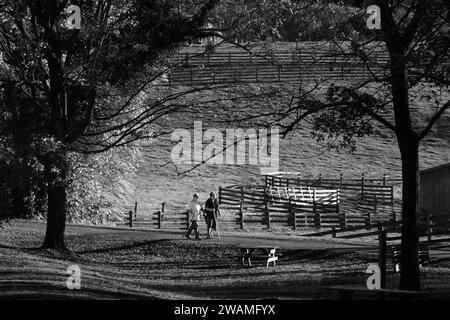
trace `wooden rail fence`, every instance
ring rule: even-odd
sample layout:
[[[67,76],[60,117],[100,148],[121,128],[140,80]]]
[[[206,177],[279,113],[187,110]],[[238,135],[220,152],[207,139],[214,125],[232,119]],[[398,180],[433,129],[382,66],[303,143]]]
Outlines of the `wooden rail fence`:
[[[384,46],[374,46],[368,51],[368,55],[363,59],[353,53],[353,49],[350,43],[343,42],[336,45],[324,42],[304,42],[296,44],[276,43],[270,49],[263,46],[251,46],[247,50],[239,46],[223,45],[210,50],[205,47],[186,48],[174,57],[172,62],[177,66],[171,72],[168,79],[170,84],[197,85],[242,82],[287,82],[292,83],[313,80],[331,80],[354,81],[364,80],[374,76],[384,76],[388,70],[389,54]]]
[[[259,186],[230,186],[230,187],[219,187],[219,201],[222,209],[233,212],[237,210],[237,213],[241,228],[244,228],[244,224],[257,222],[269,228],[273,225],[286,227],[299,228],[317,228],[329,227],[333,225],[341,225],[343,220],[340,216],[339,207],[339,190],[328,190],[312,191],[316,196],[312,201],[303,199],[277,195],[269,192],[271,191]],[[318,193],[324,195],[326,191],[328,197],[317,197]],[[330,199],[336,199],[331,202]]]
[[[352,225],[362,224],[367,215],[371,216],[372,220],[378,220],[383,221],[390,220],[395,221],[401,210],[401,204],[394,201],[394,185],[388,185],[387,175],[380,179],[367,179],[364,175],[359,179],[343,179],[342,176],[338,179],[325,179],[320,175],[318,179],[306,179],[299,177],[286,177],[274,175],[265,175],[265,188],[285,189],[287,194],[294,188],[315,188],[336,189],[340,190],[341,209],[348,217],[348,222]],[[392,179],[388,181],[393,184],[397,184],[402,180]]]
[[[306,236],[318,236],[331,235],[335,238],[358,238],[376,235],[380,228],[388,232],[400,233],[401,227],[401,221],[387,221],[373,220],[369,211],[357,219],[341,211],[339,202],[329,203],[321,203],[319,199],[313,202],[284,197],[272,196],[261,186],[233,186],[219,189],[219,199],[222,210],[232,212],[219,217],[219,229],[244,229],[248,227],[272,228],[277,227],[288,227],[294,229],[312,229],[316,230]],[[138,203],[136,202],[133,208],[124,215],[124,224],[131,228],[136,228],[174,230],[186,230],[189,226],[189,220],[188,213],[180,208],[171,213],[166,213],[166,204],[162,203],[157,211],[147,211],[142,208],[138,211]],[[433,237],[446,235],[450,235],[450,217],[446,215],[432,215],[425,212],[419,218],[419,235],[427,238],[429,242],[434,241]],[[388,240],[399,240],[400,236],[391,236]],[[199,222],[200,227],[204,229],[204,221],[202,218]]]

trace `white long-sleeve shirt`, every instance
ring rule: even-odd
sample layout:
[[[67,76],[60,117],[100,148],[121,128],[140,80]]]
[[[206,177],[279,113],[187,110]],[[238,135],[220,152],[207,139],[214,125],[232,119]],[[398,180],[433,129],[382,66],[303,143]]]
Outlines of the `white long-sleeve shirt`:
[[[195,203],[192,199],[188,204],[189,218],[190,221],[196,221],[200,220],[200,214],[202,207],[198,201],[195,201]]]

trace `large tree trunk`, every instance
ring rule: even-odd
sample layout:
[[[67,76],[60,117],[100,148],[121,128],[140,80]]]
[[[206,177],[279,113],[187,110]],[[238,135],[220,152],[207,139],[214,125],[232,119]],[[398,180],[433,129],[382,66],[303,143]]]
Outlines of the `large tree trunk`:
[[[51,109],[50,130],[51,134],[60,145],[56,149],[49,157],[49,161],[47,162],[46,173],[48,201],[48,205],[47,228],[43,248],[50,248],[67,251],[64,241],[64,237],[66,214],[67,166],[66,159],[67,133],[67,96],[65,84],[63,55],[61,45],[62,43],[56,27],[54,25],[46,28],[45,32],[47,36],[48,45],[49,49],[46,55],[46,59],[48,63],[50,88],[48,98],[48,102]],[[53,2],[48,9],[56,16],[58,12],[58,6],[57,2]]]
[[[419,209],[419,170],[418,147],[418,142],[414,139],[400,138],[398,142],[400,148],[402,163],[402,178],[403,182],[402,199],[403,204],[402,209],[402,228],[401,251],[401,257],[400,261],[401,265],[400,285],[400,289],[405,290],[421,290],[418,257],[418,239],[417,221]]]
[[[401,264],[400,289],[407,290],[420,290],[420,277],[418,265],[418,244],[417,219],[419,204],[419,163],[418,154],[419,140],[413,128],[409,102],[409,95],[408,90],[409,86],[407,70],[406,50],[403,44],[390,34],[388,37],[387,45],[390,53],[390,63],[391,81],[397,140],[401,155],[402,165],[402,178],[403,182],[402,195],[402,217]]]
[[[67,172],[64,159],[61,159],[53,165],[49,165],[46,169],[46,177],[48,185],[47,187],[48,203],[48,210],[46,236],[42,248],[47,249],[54,249],[62,251],[67,251],[65,244],[64,237],[66,218],[66,186]]]

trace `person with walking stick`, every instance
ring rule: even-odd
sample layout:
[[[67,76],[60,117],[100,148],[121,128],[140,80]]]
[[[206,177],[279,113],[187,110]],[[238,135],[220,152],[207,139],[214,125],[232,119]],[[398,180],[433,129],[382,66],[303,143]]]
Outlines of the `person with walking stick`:
[[[220,215],[219,205],[214,193],[212,191],[210,194],[210,198],[206,201],[205,206],[204,214],[205,220],[207,227],[207,238],[209,239],[213,238],[212,230],[216,230],[219,238],[220,240],[220,237],[217,224],[218,215]]]

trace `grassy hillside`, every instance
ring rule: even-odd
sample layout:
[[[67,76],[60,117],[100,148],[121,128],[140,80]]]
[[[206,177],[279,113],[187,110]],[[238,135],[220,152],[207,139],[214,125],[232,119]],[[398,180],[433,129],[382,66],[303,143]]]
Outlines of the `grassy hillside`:
[[[140,203],[141,208],[151,210],[161,203],[166,202],[169,211],[183,206],[191,197],[193,192],[200,192],[200,201],[206,200],[210,191],[218,191],[219,186],[234,184],[250,184],[261,183],[262,179],[259,167],[251,165],[203,165],[185,175],[180,175],[179,172],[187,168],[178,168],[171,160],[171,151],[175,143],[170,141],[170,137],[165,137],[159,141],[143,147],[143,163],[134,177],[130,177],[129,182],[134,188],[133,194],[121,195],[124,199],[133,199]],[[356,152],[352,154],[346,151],[327,150],[325,143],[319,143],[311,136],[309,126],[305,125],[297,130],[292,136],[280,142],[280,171],[300,172],[304,177],[317,177],[320,172],[323,176],[338,177],[341,172],[346,177],[360,177],[363,172],[369,177],[380,177],[384,174],[394,177],[399,177],[401,172],[400,157],[395,138],[392,133],[382,127],[375,124],[373,135],[361,138],[358,142]],[[450,162],[450,115],[448,111],[438,123],[434,131],[423,143],[420,153],[420,165],[423,169]],[[413,100],[415,123],[420,125],[433,114],[434,110],[430,105],[427,99],[416,97]],[[182,119],[184,125],[192,125],[193,120],[203,120],[203,130],[216,126],[206,118],[200,119],[184,115],[179,118],[173,118],[164,124],[174,130],[179,127]],[[229,117],[225,112],[221,115],[218,107],[217,113],[219,117]],[[245,126],[236,124],[235,128],[245,128]],[[418,90],[428,90],[426,86]],[[447,91],[446,95],[450,97]]]

